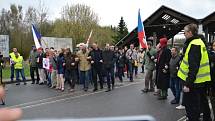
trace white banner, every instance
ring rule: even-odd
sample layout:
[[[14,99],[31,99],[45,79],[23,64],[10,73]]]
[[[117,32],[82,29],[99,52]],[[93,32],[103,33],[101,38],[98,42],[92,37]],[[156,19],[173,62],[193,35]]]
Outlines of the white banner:
[[[48,37],[42,37],[41,43],[43,48],[46,48],[48,45],[48,48],[53,47],[55,48],[53,49],[60,50],[62,48],[70,48],[71,50],[72,51],[73,51],[72,40],[72,38],[62,38]]]
[[[9,36],[7,35],[0,35],[0,51],[4,58],[5,57],[9,57]]]
[[[49,68],[50,70],[50,65],[49,58],[43,58],[43,68],[48,70]]]

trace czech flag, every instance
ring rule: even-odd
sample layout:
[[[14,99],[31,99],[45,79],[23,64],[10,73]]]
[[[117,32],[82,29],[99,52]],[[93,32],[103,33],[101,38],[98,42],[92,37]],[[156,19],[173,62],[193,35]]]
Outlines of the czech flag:
[[[37,49],[38,49],[42,47],[41,44],[41,38],[42,36],[41,35],[37,30],[33,24],[32,25],[32,31],[35,45]]]
[[[140,9],[139,8],[138,17],[138,36],[140,48],[148,48],[147,45],[145,33],[144,28],[143,22],[142,22],[140,13]]]

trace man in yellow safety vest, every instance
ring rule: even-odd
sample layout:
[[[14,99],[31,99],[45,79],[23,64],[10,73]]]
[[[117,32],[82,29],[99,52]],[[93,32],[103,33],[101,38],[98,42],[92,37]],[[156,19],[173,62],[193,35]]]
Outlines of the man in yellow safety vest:
[[[17,83],[16,85],[20,85],[19,72],[21,75],[25,86],[27,83],[26,82],[25,73],[24,75],[23,61],[23,57],[18,54],[20,53],[16,52],[15,55],[15,57],[13,61],[14,61],[14,66],[16,75],[16,79]]]
[[[13,61],[15,57],[15,53],[19,51],[17,51],[17,48],[16,48],[11,49],[14,50],[9,54],[10,60],[10,72],[11,72],[10,76],[11,82],[13,82],[14,76],[14,61]]]
[[[206,121],[211,121],[209,105],[208,106],[208,101],[206,95],[206,83],[210,81],[211,81],[210,70],[209,59],[207,50],[204,41],[199,38],[197,34],[198,32],[198,28],[196,24],[189,24],[184,27],[184,34],[186,38],[186,42],[184,43],[183,54],[183,58],[180,65],[178,73],[178,77],[182,80],[184,96],[184,102],[188,119],[190,120],[188,121],[199,121],[200,113],[204,112],[203,113],[203,120]]]

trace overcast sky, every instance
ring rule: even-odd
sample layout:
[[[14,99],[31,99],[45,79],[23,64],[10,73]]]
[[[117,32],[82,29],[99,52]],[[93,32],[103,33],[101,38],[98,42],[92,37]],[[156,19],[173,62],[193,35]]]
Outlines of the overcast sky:
[[[144,20],[148,17],[161,6],[164,5],[171,8],[188,15],[190,16],[198,19],[203,18],[211,13],[215,11],[215,0],[41,0],[48,9],[49,18],[50,20],[54,20],[55,18],[59,18],[62,7],[68,4],[78,4],[76,3],[84,4],[90,6],[99,17],[99,24],[103,26],[108,25],[112,25],[117,26],[119,22],[121,16],[123,16],[129,30],[130,31],[137,26],[137,20],[138,10],[140,7],[142,20]],[[33,6],[38,9],[39,4],[39,0],[0,0],[0,9],[5,8],[9,9],[10,4],[14,3],[17,4],[22,5],[24,10],[26,10],[29,6]]]

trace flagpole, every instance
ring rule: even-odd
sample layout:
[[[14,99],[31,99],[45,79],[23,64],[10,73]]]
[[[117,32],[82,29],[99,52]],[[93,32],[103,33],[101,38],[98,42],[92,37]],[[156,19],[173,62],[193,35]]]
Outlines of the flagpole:
[[[90,35],[89,34],[86,44],[88,48],[89,42],[90,41],[93,31],[94,30],[91,30]]]

